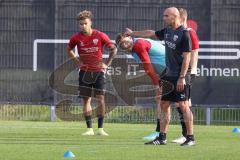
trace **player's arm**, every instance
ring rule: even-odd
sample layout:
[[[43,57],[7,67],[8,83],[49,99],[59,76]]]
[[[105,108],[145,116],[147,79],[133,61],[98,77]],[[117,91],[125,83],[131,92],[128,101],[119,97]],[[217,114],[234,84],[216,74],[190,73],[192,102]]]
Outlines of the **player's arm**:
[[[144,42],[141,41],[143,40],[138,40],[133,47],[134,52],[136,52],[142,63],[146,74],[151,78],[153,84],[157,87],[159,87],[159,78],[152,64],[151,63],[151,62],[148,52],[144,43]]]
[[[154,85],[157,87],[159,86],[159,76],[158,78],[157,74],[154,69],[151,63],[145,62],[143,62],[143,66],[145,71],[151,79]]]
[[[144,38],[158,39],[158,38],[155,33],[155,31],[151,30],[136,31],[132,31],[131,29],[127,28],[126,29],[125,34],[132,36]]]
[[[190,65],[192,70],[191,69],[191,74],[196,74],[197,72],[198,55],[199,47],[199,39],[196,33],[193,29],[190,29],[189,32],[192,44],[192,48],[191,57]]]
[[[112,45],[111,43],[108,47],[109,53],[109,57],[107,61],[106,60],[106,65],[109,66],[110,66],[113,60],[117,53],[117,49],[116,45],[112,43]]]
[[[155,89],[156,89],[156,95],[155,99],[158,105],[159,104],[160,104],[161,86],[159,84],[159,80],[160,80],[151,63],[147,62],[143,62],[143,66],[146,73],[151,79]]]
[[[68,56],[68,57],[73,60],[74,64],[77,66],[79,66],[80,62],[78,57],[75,56],[75,54],[72,49],[73,49],[76,45],[74,38],[71,38],[69,44],[67,46],[67,50],[66,48]]]
[[[144,51],[139,54],[143,56],[139,56],[140,60],[141,59],[143,66],[144,69],[146,73],[151,79],[153,84],[156,91],[156,95],[155,99],[157,104],[160,104],[161,96],[162,90],[160,85],[159,87],[159,79],[160,81],[159,77],[155,71],[155,70],[152,64],[148,55],[148,52]]]
[[[160,104],[161,86],[159,86],[159,78],[152,64],[151,65],[151,60],[150,60],[148,52],[144,46],[144,44],[138,44],[137,46],[135,45],[133,49],[137,54],[141,61],[146,74],[151,78],[152,82],[155,87],[156,91],[156,95],[155,99],[157,104],[159,105]]]
[[[156,95],[155,99],[158,105],[160,102],[161,93],[162,89],[161,91],[161,86],[159,86],[159,78],[152,64],[148,55],[148,52],[146,51],[141,51],[143,52],[139,52],[138,55],[140,55],[139,57],[142,62],[144,70],[145,70],[145,72],[151,79],[155,89],[156,89]]]
[[[190,67],[191,65],[192,70],[197,68],[198,60],[198,53],[199,49],[196,49],[192,51],[191,54]],[[196,71],[192,71],[192,74],[196,74]]]
[[[188,70],[190,63],[191,56],[191,52],[184,52],[183,55],[183,61],[182,63],[180,75],[177,83],[177,91],[179,91],[179,92],[184,90],[184,85],[186,84],[185,80],[185,76]]]
[[[179,77],[180,79],[184,79],[189,67],[191,58],[191,52],[184,52],[183,55],[183,60],[181,68],[180,76]]]
[[[182,67],[181,65],[181,70],[177,84],[177,91],[181,91],[184,90],[184,85],[186,84],[185,79],[185,77],[187,73],[190,63],[191,58],[191,54],[192,46],[190,37],[188,32],[186,31],[184,31],[183,36],[181,42],[181,50],[183,54],[182,53],[183,58]]]
[[[101,32],[100,35],[102,40],[102,44],[107,48],[109,53],[109,57],[106,62],[107,63],[102,63],[102,69],[105,70],[110,66],[113,60],[117,53],[117,49],[116,45],[112,42],[111,41],[109,37],[104,33]]]

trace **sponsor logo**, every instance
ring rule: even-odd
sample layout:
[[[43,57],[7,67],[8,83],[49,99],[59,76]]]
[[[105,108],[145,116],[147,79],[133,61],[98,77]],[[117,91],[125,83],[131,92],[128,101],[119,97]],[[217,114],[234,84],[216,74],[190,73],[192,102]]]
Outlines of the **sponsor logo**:
[[[81,47],[85,45],[84,44],[81,40],[80,42],[80,45]]]
[[[168,41],[165,41],[165,42],[169,48],[170,48],[175,50],[176,48],[176,44]]]
[[[240,73],[240,72],[239,68],[235,67],[236,68],[226,68],[212,67],[208,68],[210,67],[204,67],[206,66],[202,65],[198,68],[197,69],[197,76],[208,77],[239,77]]]
[[[175,42],[178,38],[178,35],[174,35],[173,39]]]
[[[87,53],[94,52],[98,52],[98,47],[92,47],[88,48],[82,48],[80,49]]]

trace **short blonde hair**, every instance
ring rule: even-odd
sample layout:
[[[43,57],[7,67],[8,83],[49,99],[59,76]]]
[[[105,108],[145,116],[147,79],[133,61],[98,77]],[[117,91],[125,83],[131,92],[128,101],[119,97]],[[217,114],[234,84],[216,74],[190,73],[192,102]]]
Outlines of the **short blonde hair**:
[[[188,14],[186,9],[182,8],[178,8],[180,14],[180,18],[187,20]]]
[[[79,12],[76,18],[78,20],[92,19],[93,17],[93,15],[91,11],[85,10],[80,12]]]

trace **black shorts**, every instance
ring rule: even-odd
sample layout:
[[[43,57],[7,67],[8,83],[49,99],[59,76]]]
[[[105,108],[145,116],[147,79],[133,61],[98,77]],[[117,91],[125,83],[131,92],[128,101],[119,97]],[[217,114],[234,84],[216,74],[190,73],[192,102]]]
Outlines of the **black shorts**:
[[[106,82],[105,73],[103,72],[96,72],[82,71],[82,69],[79,73],[79,97],[91,97],[93,92],[93,96],[100,95],[104,95],[105,91],[105,86]]]
[[[176,91],[177,81],[178,81],[178,77],[165,77],[167,76],[162,77],[162,81],[163,80],[167,81],[173,84],[174,89],[169,93],[168,91],[164,91],[164,86],[163,89],[162,93],[166,93],[168,94],[163,94],[161,100],[173,102],[176,102],[189,100],[190,96],[191,84],[190,85],[191,81],[190,75],[186,75],[185,79],[186,83],[186,84],[183,91],[181,92]]]

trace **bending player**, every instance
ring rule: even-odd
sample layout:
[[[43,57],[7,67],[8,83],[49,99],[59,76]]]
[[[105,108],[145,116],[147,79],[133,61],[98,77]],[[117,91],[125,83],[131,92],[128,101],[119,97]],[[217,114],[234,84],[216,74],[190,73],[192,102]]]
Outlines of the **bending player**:
[[[156,96],[157,112],[159,116],[160,108],[160,96],[161,92],[159,82],[161,76],[166,66],[165,65],[165,47],[158,41],[156,41],[149,39],[131,38],[133,37],[123,34],[119,34],[116,39],[116,44],[123,50],[132,55],[137,62],[142,63],[145,71],[151,79],[153,84],[157,89]],[[157,121],[156,132],[153,133],[149,136],[143,138],[143,139],[148,141],[154,139],[159,135],[160,129],[160,121],[158,116]]]

